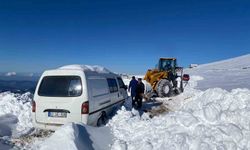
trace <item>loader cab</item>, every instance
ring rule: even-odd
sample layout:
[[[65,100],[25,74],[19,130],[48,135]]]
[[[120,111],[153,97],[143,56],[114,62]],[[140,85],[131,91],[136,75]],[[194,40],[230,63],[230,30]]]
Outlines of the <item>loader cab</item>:
[[[174,58],[160,58],[158,65],[159,72],[160,71],[170,71],[174,72],[177,65],[176,59]]]

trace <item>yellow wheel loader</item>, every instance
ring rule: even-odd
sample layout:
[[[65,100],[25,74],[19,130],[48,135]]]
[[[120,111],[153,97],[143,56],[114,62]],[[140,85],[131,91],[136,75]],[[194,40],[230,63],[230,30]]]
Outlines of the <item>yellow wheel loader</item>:
[[[187,83],[189,79],[189,75],[188,74],[184,74],[183,76],[183,67],[178,67],[176,58],[160,58],[159,63],[158,63],[156,68],[154,69],[149,69],[146,74],[144,78],[147,82],[151,84],[154,93],[155,93],[160,97],[168,97],[173,95],[174,94],[178,94],[184,91],[183,82]]]

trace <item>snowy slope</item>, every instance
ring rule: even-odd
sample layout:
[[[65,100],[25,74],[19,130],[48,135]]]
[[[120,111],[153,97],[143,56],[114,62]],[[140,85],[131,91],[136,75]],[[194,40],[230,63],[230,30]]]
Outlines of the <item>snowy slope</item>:
[[[204,80],[199,82],[197,87],[196,88],[204,90],[217,87],[222,88],[227,90],[231,90],[235,88],[250,88],[250,54],[230,59],[216,62],[207,64],[201,65],[196,68],[189,69],[185,69],[185,73],[187,73],[191,75],[196,75],[201,76],[205,79]]]
[[[250,67],[250,54],[246,54],[248,55],[245,55],[229,59],[224,60],[211,63],[201,65],[196,68],[206,68],[210,70],[213,69],[223,69],[227,70],[234,69],[241,69],[245,67]]]
[[[75,149],[94,149],[135,150],[160,150],[164,149],[173,150],[184,150],[188,149],[192,150],[205,149],[250,149],[250,109],[249,66],[250,54],[237,58],[199,66],[198,68],[185,70],[191,74],[191,79],[184,92],[180,95],[170,98],[156,98],[156,101],[161,102],[171,112],[166,112],[152,118],[146,113],[139,112],[134,109],[128,109],[129,106],[123,107],[109,122],[107,126],[101,128],[91,127],[78,123],[71,123],[63,126],[50,136],[46,136],[45,139],[39,139],[33,138],[31,141],[24,144],[24,149],[50,149],[51,147],[62,150]],[[8,149],[14,145],[7,144],[14,139],[27,134],[33,130],[31,122],[31,111],[30,98],[29,94],[22,95],[6,92],[0,94],[0,149]],[[124,80],[128,84],[130,79]],[[126,104],[132,103],[127,100]]]
[[[249,119],[250,111],[250,90],[236,89],[230,92],[220,89],[210,89],[206,91],[196,91],[191,98],[186,97],[188,101],[177,110],[151,119],[145,112],[141,117],[137,111],[128,111],[125,109],[120,110],[116,116],[109,122],[109,125],[112,130],[115,137],[115,141],[112,146],[113,150],[123,149],[136,150],[140,149],[147,150],[160,150],[164,149],[175,150],[184,150],[189,149],[193,150],[204,149],[250,149],[250,117]],[[178,98],[183,98],[183,94],[174,100],[175,101],[185,100]]]

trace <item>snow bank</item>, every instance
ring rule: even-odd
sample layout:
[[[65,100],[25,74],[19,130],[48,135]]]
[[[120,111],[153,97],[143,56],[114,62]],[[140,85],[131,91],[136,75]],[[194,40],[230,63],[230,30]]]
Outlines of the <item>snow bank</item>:
[[[0,93],[0,135],[3,136],[20,136],[29,132],[33,126],[32,124],[31,111],[31,103],[30,105],[32,94],[30,93],[20,94],[16,94],[8,92],[3,92],[5,93]],[[5,129],[9,129],[8,133]]]
[[[247,89],[235,89],[230,92],[217,88],[204,91],[199,91],[190,98],[188,103],[187,103],[177,111],[150,119],[146,113],[141,116],[140,117],[138,111],[128,111],[124,108],[118,112],[118,114],[108,123],[113,132],[115,139],[112,149],[116,150],[121,149],[127,149],[131,150],[142,149],[146,150],[157,149],[174,149],[172,150],[181,149],[250,149],[250,91]]]
[[[77,65],[69,65],[63,66],[57,69],[67,69],[65,70],[69,69],[71,70],[72,68],[72,70],[76,69],[77,70],[90,71],[94,71],[100,73],[110,73],[112,72],[107,69],[107,68],[100,66],[96,65],[92,66],[88,65],[79,65],[75,64]]]
[[[112,142],[112,136],[108,127],[102,127],[98,128],[96,127],[92,127],[82,124],[70,123],[63,126],[59,129],[49,138],[46,141],[35,147],[35,149],[46,150],[51,150],[52,147],[55,150],[76,150],[80,149],[97,150],[107,150],[111,148],[109,146]]]

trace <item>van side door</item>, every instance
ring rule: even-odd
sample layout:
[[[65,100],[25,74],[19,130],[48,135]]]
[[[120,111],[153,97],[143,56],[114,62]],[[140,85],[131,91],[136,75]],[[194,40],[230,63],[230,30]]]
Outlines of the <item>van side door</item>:
[[[117,77],[118,84],[119,86],[119,90],[120,98],[118,99],[124,100],[122,99],[127,99],[128,98],[127,91],[127,87],[124,83],[121,77]]]
[[[88,83],[90,87],[89,91],[90,95],[89,105],[90,115],[89,120],[89,124],[95,124],[96,118],[98,118],[100,114],[103,110],[103,109],[111,104],[111,98],[110,98],[108,85],[106,79],[107,78],[94,77],[92,77],[88,79]]]
[[[109,86],[110,96],[112,103],[113,104],[119,101],[120,99],[119,100],[120,95],[118,90],[118,86],[115,78],[107,78],[108,86]]]

